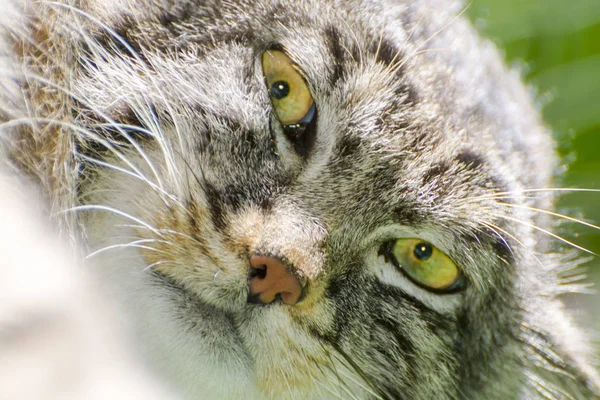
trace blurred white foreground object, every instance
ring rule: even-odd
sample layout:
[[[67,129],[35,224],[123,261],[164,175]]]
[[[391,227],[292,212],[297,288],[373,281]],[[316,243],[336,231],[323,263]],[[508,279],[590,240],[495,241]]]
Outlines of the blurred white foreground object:
[[[18,180],[0,171],[0,220],[5,227],[15,227],[13,231],[0,230],[0,400],[30,400],[71,399],[75,400],[166,399],[170,398],[133,359],[123,340],[124,334],[117,329],[110,305],[105,304],[83,271],[67,254],[50,230],[40,223],[41,219],[33,208],[37,203],[32,193],[24,189]]]

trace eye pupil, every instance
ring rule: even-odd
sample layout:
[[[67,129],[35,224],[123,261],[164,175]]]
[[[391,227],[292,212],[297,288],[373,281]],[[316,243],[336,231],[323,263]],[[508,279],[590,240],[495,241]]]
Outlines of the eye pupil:
[[[415,247],[413,251],[414,255],[417,259],[421,261],[425,261],[429,259],[432,255],[433,249],[431,245],[427,243],[420,243],[415,246]]]
[[[276,81],[272,86],[270,90],[272,97],[278,100],[283,98],[287,96],[289,94],[290,90],[289,85],[287,82],[283,81]]]

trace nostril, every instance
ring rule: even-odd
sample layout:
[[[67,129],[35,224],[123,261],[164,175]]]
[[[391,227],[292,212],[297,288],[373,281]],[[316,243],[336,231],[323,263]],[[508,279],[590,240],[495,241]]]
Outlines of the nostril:
[[[302,292],[302,288],[299,280],[287,267],[280,259],[274,257],[254,255],[250,258],[249,285],[250,292],[248,300],[251,303],[261,303],[265,304],[273,302],[277,299],[281,299],[286,304],[296,304],[300,298]]]
[[[266,277],[267,273],[267,266],[265,265],[261,265],[257,267],[252,267],[249,274],[250,279],[256,278],[259,279],[263,279]]]

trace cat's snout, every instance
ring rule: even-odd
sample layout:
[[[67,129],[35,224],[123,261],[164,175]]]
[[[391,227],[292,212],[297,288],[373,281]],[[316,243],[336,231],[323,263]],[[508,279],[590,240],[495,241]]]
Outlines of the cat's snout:
[[[271,256],[253,255],[250,259],[250,265],[249,286],[250,292],[248,298],[248,303],[258,303],[267,304],[272,302],[278,297],[286,304],[291,305],[296,304],[300,299],[302,292],[302,286],[299,280],[287,267],[280,259]]]

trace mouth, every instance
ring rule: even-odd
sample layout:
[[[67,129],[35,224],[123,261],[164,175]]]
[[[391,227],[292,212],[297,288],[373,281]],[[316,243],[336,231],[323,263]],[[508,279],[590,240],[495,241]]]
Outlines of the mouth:
[[[258,301],[244,301],[243,305],[236,304],[236,311],[229,311],[203,298],[202,293],[196,293],[174,278],[154,270],[151,275],[155,285],[168,289],[168,318],[176,323],[176,327],[179,331],[175,337],[177,346],[182,345],[177,336],[190,338],[180,351],[183,358],[201,348],[201,353],[197,361],[198,365],[212,365],[217,371],[220,367],[229,374],[232,368],[240,368],[242,375],[251,377],[250,385],[265,393],[287,389],[284,383],[293,373],[295,386],[305,388],[312,388],[314,376],[322,373],[322,368],[335,371],[342,364],[335,366],[323,341],[311,329],[297,325],[298,318],[305,321],[307,315],[304,306],[287,304],[283,296],[278,293],[269,303],[264,303],[259,297]],[[249,279],[245,282],[245,289],[238,292],[252,299]],[[291,365],[297,365],[299,359],[303,361],[283,378],[282,371]],[[265,274],[260,267],[255,277],[268,278],[268,266]],[[171,341],[173,337],[168,335],[160,340]],[[323,319],[309,324],[317,323],[322,327]],[[173,351],[172,347],[163,351]],[[164,347],[158,346],[160,352]]]

